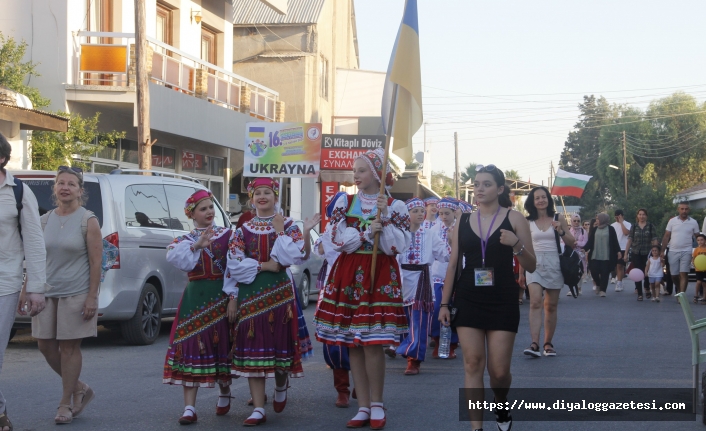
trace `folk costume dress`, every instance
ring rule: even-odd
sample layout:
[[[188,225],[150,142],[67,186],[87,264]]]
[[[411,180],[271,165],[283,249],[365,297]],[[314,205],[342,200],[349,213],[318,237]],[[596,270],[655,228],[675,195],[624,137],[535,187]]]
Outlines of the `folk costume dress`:
[[[431,324],[430,337],[435,338],[440,337],[440,323],[438,319],[439,314],[443,288],[444,283],[448,266],[448,259],[444,260],[435,260],[431,267],[431,274],[434,292],[434,312],[431,318]],[[435,235],[437,235],[444,244],[448,244],[448,234],[451,228],[447,227],[442,221],[433,226],[430,232]],[[458,204],[455,199],[443,198],[438,205],[439,208],[447,208],[456,211]],[[451,340],[452,344],[458,344],[458,334],[453,332]]]
[[[359,192],[355,195],[342,195],[336,201],[323,241],[335,251],[341,253],[332,266],[324,291],[323,297],[315,313],[316,335],[318,340],[326,344],[352,347],[381,344],[389,344],[396,341],[400,335],[408,331],[407,320],[403,310],[401,276],[395,256],[407,249],[411,236],[409,230],[409,215],[405,203],[389,198],[387,214],[381,217],[383,228],[380,236],[376,267],[375,280],[371,284],[371,269],[374,236],[367,229],[377,214],[377,195],[367,195]]]
[[[195,229],[188,234],[177,238],[167,248],[167,260],[176,267],[188,273],[189,282],[182,296],[170,335],[169,345],[164,367],[163,383],[193,387],[214,387],[215,383],[226,385],[231,384],[230,337],[230,326],[226,314],[229,297],[222,291],[230,233],[230,229],[213,226],[213,243],[208,247],[197,251],[192,246],[207,229]]]
[[[272,225],[273,216],[265,218],[256,216],[232,233],[229,244],[228,261],[229,276],[223,286],[225,292],[238,298],[238,320],[234,326],[232,372],[235,376],[273,378],[276,371],[287,372],[290,377],[303,377],[299,336],[298,311],[293,283],[286,268],[277,273],[261,270],[261,264],[272,259],[284,267],[304,263],[303,235],[291,218],[285,218],[284,232],[277,233]]]
[[[396,350],[397,354],[416,361],[424,361],[425,357],[427,341],[431,324],[431,317],[434,311],[434,294],[431,284],[430,267],[436,261],[448,263],[450,251],[448,243],[442,241],[432,228],[428,229],[421,226],[411,234],[410,246],[406,252],[398,255],[397,259],[401,267],[404,310],[408,320],[409,330],[408,334],[402,336],[402,341]],[[423,208],[424,204],[419,198],[407,200],[407,210],[417,207]]]

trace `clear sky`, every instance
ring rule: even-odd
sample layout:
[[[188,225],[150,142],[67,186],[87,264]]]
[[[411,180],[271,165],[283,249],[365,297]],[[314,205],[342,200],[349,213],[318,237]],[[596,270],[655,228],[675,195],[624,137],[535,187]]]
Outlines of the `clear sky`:
[[[427,126],[427,142],[432,152],[432,169],[452,175],[454,169],[453,132],[458,131],[461,171],[468,163],[495,164],[503,170],[518,170],[522,179],[547,184],[551,161],[557,166],[565,138],[577,120],[578,106],[584,94],[604,95],[610,102],[627,103],[643,107],[653,100],[682,89],[702,101],[706,99],[706,24],[706,2],[702,0],[534,1],[418,0],[424,115]],[[404,0],[355,0],[361,69],[385,71],[404,7]],[[414,139],[415,151],[422,150],[423,134],[421,129]]]

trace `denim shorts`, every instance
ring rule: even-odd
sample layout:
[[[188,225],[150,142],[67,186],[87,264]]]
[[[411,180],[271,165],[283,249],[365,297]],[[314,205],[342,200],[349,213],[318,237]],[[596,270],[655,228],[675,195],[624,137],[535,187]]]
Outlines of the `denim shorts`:
[[[662,279],[662,277],[649,277],[649,283],[657,283],[657,284],[661,283]]]

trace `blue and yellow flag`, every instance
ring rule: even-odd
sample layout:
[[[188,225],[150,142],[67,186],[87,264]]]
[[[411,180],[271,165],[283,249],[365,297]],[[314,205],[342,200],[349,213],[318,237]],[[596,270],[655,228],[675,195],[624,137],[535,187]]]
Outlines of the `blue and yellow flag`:
[[[410,162],[413,156],[412,145],[412,137],[419,129],[423,123],[421,77],[417,0],[406,0],[405,8],[402,21],[396,39],[388,68],[382,102],[382,109],[383,127],[386,133],[391,120],[389,117],[391,104],[395,103],[394,119],[392,121],[393,153],[401,158],[406,162]],[[395,83],[398,87],[396,100],[392,100],[393,91]]]
[[[249,127],[249,137],[252,138],[264,138],[265,136],[265,128],[263,127]]]

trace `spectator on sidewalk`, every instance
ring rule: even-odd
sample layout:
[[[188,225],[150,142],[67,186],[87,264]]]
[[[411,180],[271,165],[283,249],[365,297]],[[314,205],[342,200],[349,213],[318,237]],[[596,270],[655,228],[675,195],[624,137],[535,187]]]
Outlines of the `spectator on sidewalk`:
[[[626,249],[628,238],[632,224],[624,220],[624,213],[622,209],[617,209],[614,213],[615,219],[616,221],[611,225],[615,230],[618,240],[622,257],[618,259],[615,270],[617,281],[615,291],[618,292],[623,291],[623,278],[625,277],[626,257]]]
[[[37,201],[31,189],[14,178],[5,168],[10,159],[12,148],[4,136],[0,133],[0,242],[3,251],[0,255],[0,370],[2,366],[5,351],[14,321],[14,311],[18,304],[23,282],[23,259],[26,263],[27,274],[25,303],[20,304],[21,308],[28,311],[33,317],[45,308],[45,280],[46,257],[41,230]],[[6,401],[0,391],[0,430],[5,431],[13,428],[7,414]],[[22,187],[22,209],[18,209],[15,196],[16,187]]]
[[[83,338],[97,336],[98,293],[101,275],[102,247],[102,237],[97,217],[83,206],[86,200],[82,170],[72,167],[60,166],[55,178],[52,196],[57,208],[43,215],[40,220],[44,235],[46,254],[46,279],[50,289],[47,294],[47,307],[45,311],[32,319],[32,336],[38,340],[38,347],[50,367],[61,377],[63,390],[55,420],[55,424],[68,424],[81,413],[95,395],[92,389],[79,379],[82,368],[81,342]]]
[[[690,210],[690,205],[688,201],[684,201],[679,203],[677,207],[679,215],[670,219],[666,227],[662,242],[663,247],[669,246],[668,260],[672,278],[677,292],[685,292],[688,284],[688,274],[690,269],[692,253],[692,241],[699,232],[697,221],[689,216]]]

